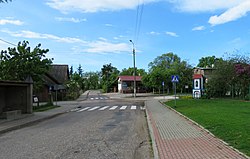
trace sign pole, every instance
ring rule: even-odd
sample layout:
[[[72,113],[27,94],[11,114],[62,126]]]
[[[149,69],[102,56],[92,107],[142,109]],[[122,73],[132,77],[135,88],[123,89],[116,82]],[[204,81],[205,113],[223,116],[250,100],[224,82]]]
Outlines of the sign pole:
[[[176,106],[176,83],[180,82],[179,81],[179,76],[175,75],[172,75],[171,78],[173,80],[171,80],[173,84],[174,88],[175,104],[175,108]]]
[[[164,101],[165,99],[165,94],[164,87],[164,83],[163,86],[163,91]]]
[[[175,108],[176,106],[176,82],[174,82],[174,88],[175,100]]]

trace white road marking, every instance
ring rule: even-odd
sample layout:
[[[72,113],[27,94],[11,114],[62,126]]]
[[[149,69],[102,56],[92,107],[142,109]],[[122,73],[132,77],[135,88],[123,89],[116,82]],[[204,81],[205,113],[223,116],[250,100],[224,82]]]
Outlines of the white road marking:
[[[131,110],[136,110],[136,106],[134,105],[132,105],[131,108]]]
[[[76,108],[74,109],[69,110],[72,112],[80,110],[82,108]]]
[[[99,98],[102,100],[105,98],[101,97]]]
[[[105,106],[99,109],[97,110],[104,110],[108,108],[110,106]]]
[[[144,109],[146,108],[141,106],[140,109],[142,110],[146,110]]]
[[[81,112],[86,110],[90,108],[91,107],[86,107],[84,108],[79,110],[76,112]]]
[[[119,106],[113,106],[108,110],[114,110]]]
[[[94,99],[98,100],[100,98],[97,97]]]
[[[119,109],[121,110],[125,110],[127,107],[128,106],[123,106]]]
[[[94,107],[88,110],[88,111],[92,111],[96,109],[100,108],[100,106],[95,106],[97,107]]]

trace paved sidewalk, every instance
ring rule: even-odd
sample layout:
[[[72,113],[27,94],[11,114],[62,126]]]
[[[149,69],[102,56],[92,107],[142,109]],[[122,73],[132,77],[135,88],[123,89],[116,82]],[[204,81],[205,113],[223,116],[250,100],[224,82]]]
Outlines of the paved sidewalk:
[[[248,158],[236,150],[235,150],[229,146],[221,140],[217,138],[192,122],[183,117],[174,111],[164,106],[157,100],[151,100],[146,102],[146,107],[149,125],[154,146],[155,158],[166,159],[246,159]]]

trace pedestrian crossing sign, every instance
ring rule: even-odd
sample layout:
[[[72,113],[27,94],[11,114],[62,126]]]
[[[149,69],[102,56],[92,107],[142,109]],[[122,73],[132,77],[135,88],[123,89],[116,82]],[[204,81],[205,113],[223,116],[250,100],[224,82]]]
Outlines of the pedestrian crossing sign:
[[[179,76],[175,75],[172,75],[171,77],[171,81],[174,83],[178,83],[179,81]]]

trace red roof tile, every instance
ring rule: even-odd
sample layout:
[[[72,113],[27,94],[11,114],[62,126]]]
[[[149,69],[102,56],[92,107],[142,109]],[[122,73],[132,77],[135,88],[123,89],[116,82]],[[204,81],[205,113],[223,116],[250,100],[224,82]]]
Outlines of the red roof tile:
[[[122,81],[134,81],[134,76],[119,76],[118,78]],[[143,76],[136,76],[136,81],[141,81],[142,77]]]
[[[194,74],[193,77],[193,79],[198,79],[203,77],[203,75],[201,74]]]

